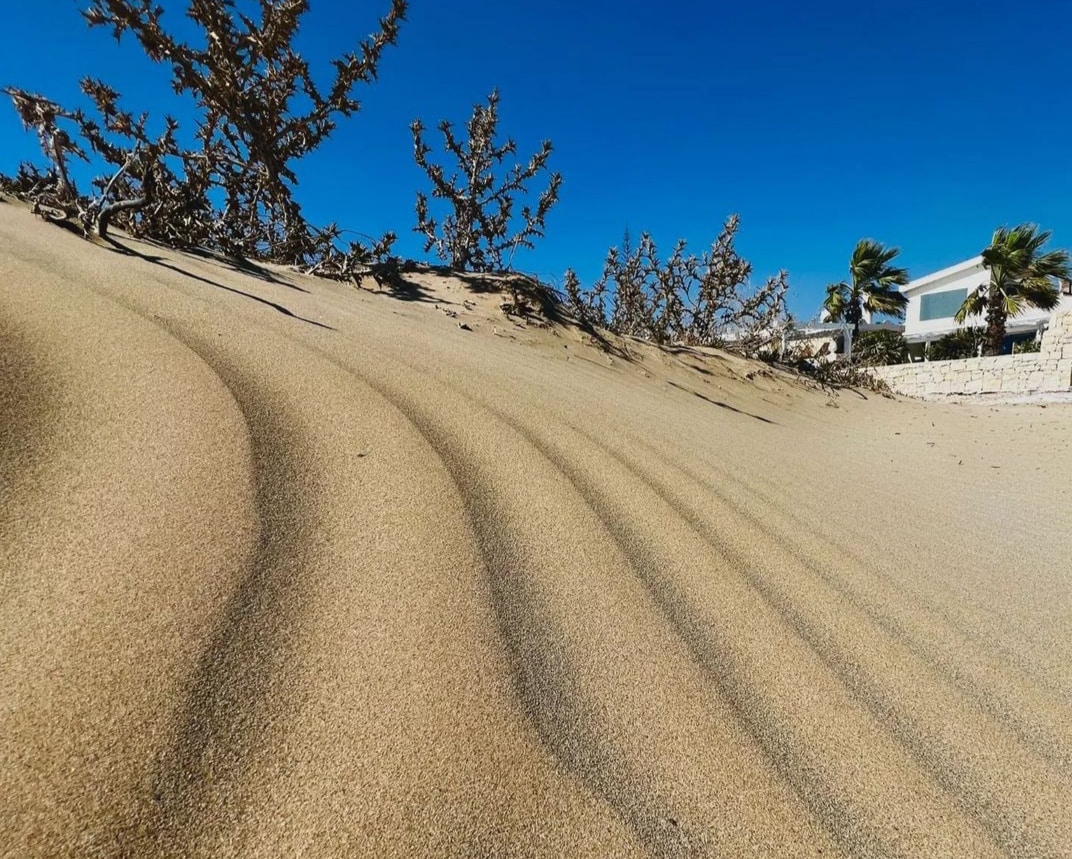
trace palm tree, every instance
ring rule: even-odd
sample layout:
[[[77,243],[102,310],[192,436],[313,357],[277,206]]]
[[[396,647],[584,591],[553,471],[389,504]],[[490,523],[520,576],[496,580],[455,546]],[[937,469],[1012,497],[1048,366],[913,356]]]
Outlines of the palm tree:
[[[850,261],[851,282],[832,283],[828,285],[824,305],[831,321],[844,321],[852,324],[854,340],[859,334],[860,324],[865,310],[872,314],[879,313],[903,319],[907,298],[894,287],[908,283],[908,271],[890,264],[900,251],[896,248],[887,248],[880,243],[870,239],[861,239],[856,245]]]
[[[1053,234],[1049,231],[1040,231],[1036,224],[1025,223],[1012,228],[1000,227],[994,232],[991,243],[982,253],[983,263],[990,273],[989,281],[967,296],[955,316],[957,323],[964,323],[969,316],[985,314],[987,320],[986,355],[1002,355],[1007,320],[1031,307],[1051,311],[1061,299],[1054,279],[1072,277],[1072,267],[1067,250],[1055,250],[1043,253],[1042,248]]]

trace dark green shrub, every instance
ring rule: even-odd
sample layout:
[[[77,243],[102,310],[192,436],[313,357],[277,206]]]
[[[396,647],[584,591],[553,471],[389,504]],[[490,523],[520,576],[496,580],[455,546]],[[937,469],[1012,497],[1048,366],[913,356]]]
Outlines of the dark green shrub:
[[[946,335],[930,344],[927,351],[928,360],[956,360],[970,358],[979,356],[985,344],[986,336],[983,328],[973,327],[959,330]]]
[[[882,366],[907,362],[907,344],[903,336],[900,332],[888,330],[865,331],[852,343],[853,360],[858,364],[866,366]]]

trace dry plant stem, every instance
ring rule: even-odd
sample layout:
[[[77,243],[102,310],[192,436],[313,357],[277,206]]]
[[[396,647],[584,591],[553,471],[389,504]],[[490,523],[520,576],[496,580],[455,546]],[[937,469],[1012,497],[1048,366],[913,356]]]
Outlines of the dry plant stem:
[[[443,120],[438,127],[443,136],[445,152],[458,168],[449,175],[443,166],[430,159],[432,149],[424,140],[425,127],[419,118],[411,124],[415,160],[432,184],[431,198],[448,202],[449,210],[441,222],[431,215],[428,195],[421,191],[417,193],[415,231],[425,235],[425,252],[433,250],[455,270],[483,272],[509,270],[518,247],[533,248],[535,240],[543,237],[546,216],[557,201],[562,179],[560,174],[552,173],[545,189],[538,197],[535,209],[522,205],[519,221],[515,214],[515,200],[528,194],[528,184],[546,169],[552,150],[552,143],[546,139],[526,164],[516,163],[501,176],[498,172],[508,158],[516,158],[517,144],[509,138],[501,144],[496,143],[499,94],[493,90],[485,105],[476,104],[466,127],[466,140],[458,140],[450,122]]]

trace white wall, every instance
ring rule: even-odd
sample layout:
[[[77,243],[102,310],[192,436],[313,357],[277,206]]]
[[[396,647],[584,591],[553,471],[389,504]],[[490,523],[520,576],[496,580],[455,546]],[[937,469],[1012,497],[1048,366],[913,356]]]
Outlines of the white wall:
[[[931,399],[977,394],[1025,395],[1040,392],[1067,392],[1072,390],[1072,312],[1057,317],[1043,337],[1040,353],[1033,353],[875,367],[868,370],[876,377],[885,381],[893,391],[903,395]]]

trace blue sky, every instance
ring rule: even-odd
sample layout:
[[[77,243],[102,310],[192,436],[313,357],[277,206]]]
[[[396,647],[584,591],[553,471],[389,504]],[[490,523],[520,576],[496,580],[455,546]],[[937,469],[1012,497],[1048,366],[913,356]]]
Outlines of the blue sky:
[[[528,155],[543,137],[554,141],[553,167],[564,175],[561,203],[549,215],[546,240],[516,261],[520,268],[554,279],[569,265],[589,284],[624,231],[650,231],[665,252],[681,236],[698,252],[712,240],[729,212],[742,216],[738,247],[754,264],[756,279],[788,268],[793,313],[806,319],[816,311],[826,282],[842,279],[854,243],[864,235],[902,248],[902,262],[917,277],[979,253],[996,225],[1030,220],[1054,231],[1054,245],[1072,247],[1072,76],[1066,48],[1072,41],[1072,7],[1048,0],[1015,5],[988,0],[879,3],[774,0],[749,4],[667,0],[661,4],[563,0],[413,0],[397,46],[384,58],[379,83],[358,92],[364,108],[300,168],[299,199],[313,222],[333,221],[368,234],[396,230],[402,255],[421,256],[421,238],[412,232],[414,196],[424,177],[413,162],[409,122],[418,115],[432,128],[444,117],[460,125],[494,85],[501,89],[501,127]],[[132,45],[117,47],[105,30],[88,31],[73,0],[30,0],[8,6],[0,39],[0,85],[15,84],[75,105],[78,79],[89,71],[119,88],[129,109],[170,110],[181,120],[185,110],[171,96],[165,70],[148,63]],[[347,49],[372,29],[388,0],[313,0],[301,34],[301,49],[314,63]],[[13,109],[0,106],[0,170],[11,171],[20,158],[38,158],[35,140],[21,131]],[[162,0],[174,21],[186,4]]]

